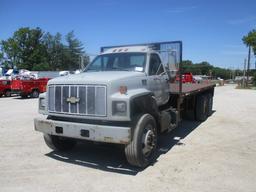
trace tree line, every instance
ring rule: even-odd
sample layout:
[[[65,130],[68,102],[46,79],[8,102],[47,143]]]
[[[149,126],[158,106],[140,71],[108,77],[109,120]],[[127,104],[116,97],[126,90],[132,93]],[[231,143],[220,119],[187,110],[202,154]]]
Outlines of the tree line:
[[[188,60],[184,60],[182,64],[183,64],[183,72],[190,72],[195,75],[207,75],[212,77],[215,78],[219,77],[225,79],[231,79],[236,76],[243,76],[243,71],[238,69],[234,70],[221,68],[219,67],[215,67],[209,63],[205,61],[204,61],[200,63],[193,63],[192,61]],[[255,57],[256,55],[256,29],[252,29],[254,30],[249,31],[247,35],[243,36],[242,39],[243,43],[248,47],[249,52],[248,54],[246,74],[248,76],[253,76],[255,86],[256,84],[256,69],[250,69],[250,52],[252,51]]]
[[[58,32],[54,35],[48,32],[44,32],[40,27],[34,28],[25,27],[17,30],[11,37],[6,40],[0,41],[0,63],[6,68],[12,68],[25,69],[34,71],[51,70],[55,71],[64,70],[75,70],[80,68],[81,60],[83,60],[85,65],[89,62],[89,58],[85,51],[82,43],[75,36],[73,31],[69,32],[64,36]]]
[[[206,61],[205,61],[198,63],[193,63],[192,61],[188,60],[184,60],[182,63],[183,68],[183,72],[190,72],[194,75],[205,75],[209,76],[213,78],[217,78],[219,77],[223,79],[231,79],[235,76],[242,76],[243,72],[243,71],[238,69],[234,70],[217,67],[215,67]]]

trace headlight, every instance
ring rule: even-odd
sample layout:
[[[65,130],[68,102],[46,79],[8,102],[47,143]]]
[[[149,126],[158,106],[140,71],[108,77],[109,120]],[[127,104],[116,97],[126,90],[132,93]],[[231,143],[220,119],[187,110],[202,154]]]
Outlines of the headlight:
[[[46,106],[45,98],[39,98],[39,110],[45,110]]]
[[[113,115],[122,116],[126,116],[127,112],[127,107],[126,102],[122,101],[113,101],[112,108],[112,113]]]

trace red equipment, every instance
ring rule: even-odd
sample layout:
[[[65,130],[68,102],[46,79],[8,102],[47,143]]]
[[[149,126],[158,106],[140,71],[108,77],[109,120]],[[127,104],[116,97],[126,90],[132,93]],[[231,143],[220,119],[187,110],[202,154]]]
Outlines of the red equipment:
[[[42,93],[46,91],[46,87],[47,83],[49,80],[49,78],[38,78],[40,79],[24,80],[12,80],[11,87],[11,89],[13,93],[18,93],[22,96],[20,97],[26,98],[29,94],[31,98],[36,98],[38,97],[40,93]]]
[[[0,97],[4,95],[7,97],[10,97],[11,95],[11,85],[12,81],[10,80],[0,80]]]
[[[182,83],[195,83],[195,79],[194,81],[192,73],[188,72],[189,73],[184,73],[182,76]],[[176,76],[176,81],[180,81],[179,75]]]

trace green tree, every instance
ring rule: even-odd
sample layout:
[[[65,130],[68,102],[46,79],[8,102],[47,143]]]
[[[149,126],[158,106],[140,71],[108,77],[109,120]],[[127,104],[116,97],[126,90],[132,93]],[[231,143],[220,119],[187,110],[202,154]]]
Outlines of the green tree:
[[[214,67],[212,70],[212,75],[217,78],[219,77],[223,79],[229,79],[230,77],[231,70],[227,69],[225,69],[218,67]]]
[[[253,85],[256,86],[256,72],[254,72],[253,77]]]
[[[41,67],[46,68],[48,67],[46,56],[47,52],[46,51],[46,47],[42,44],[43,38],[43,32],[40,28],[32,29],[31,29],[27,27],[25,28],[21,28],[18,30],[14,32],[13,37],[10,38],[5,41],[3,39],[2,43],[1,41],[2,49],[6,54],[8,58],[11,62],[12,63],[12,67],[17,66],[18,68],[22,68],[30,70],[35,70]]]
[[[54,36],[49,33],[49,32],[44,35],[44,43],[46,47],[47,51],[47,56],[48,54],[47,60],[49,64],[49,69],[52,70],[63,70],[63,66],[62,65],[63,61],[62,56],[63,56],[64,46],[62,42],[61,41],[62,37],[60,33],[56,33],[56,35]]]
[[[19,56],[18,43],[12,38],[10,38],[6,41],[1,41],[1,48],[3,51],[7,56],[7,58],[8,58],[12,68],[17,65],[18,65],[20,61]],[[7,60],[3,60],[4,65],[7,65],[8,61]]]
[[[4,61],[4,53],[2,52],[0,52],[0,63],[1,65]]]
[[[249,75],[250,71],[250,59],[251,47],[254,53],[255,56],[256,54],[256,30],[254,29],[250,31],[247,35],[242,38],[243,41],[246,46],[249,47],[248,59],[247,74],[247,78],[246,85],[248,86]]]
[[[192,61],[188,60],[184,60],[182,64],[183,64],[183,72],[190,72],[194,75],[206,75],[211,76],[216,78],[219,77],[224,79],[228,79],[231,77],[231,73],[233,73],[231,70],[218,67],[216,67],[212,66],[209,62],[205,61],[199,63],[195,63],[195,65]],[[242,74],[242,71],[237,70],[236,74]]]
[[[186,60],[182,62],[183,66],[183,71],[186,72],[190,72],[195,75],[211,75],[211,72],[213,68],[213,66],[208,63],[209,62],[204,61],[200,63],[193,64],[193,62],[189,60]]]
[[[9,67],[14,68],[15,66],[20,69],[37,70],[72,70],[79,69],[82,57],[86,65],[89,60],[87,55],[84,50],[83,45],[75,36],[73,31],[69,32],[65,37],[65,42],[63,43],[61,34],[57,33],[53,35],[49,33],[45,33],[39,28],[32,29],[25,27],[26,28],[21,28],[14,32],[13,36],[7,39],[0,42],[0,46],[2,51],[0,57],[0,62],[8,68]],[[4,55],[7,58],[3,58]]]
[[[183,60],[182,63],[183,66],[186,67],[193,65],[193,62],[190,60]]]
[[[200,67],[202,74],[206,75],[210,75],[211,71],[213,68],[214,67],[207,62],[208,61],[204,61],[202,62],[197,64],[198,66],[199,69]]]
[[[74,70],[79,68],[80,66],[81,56],[85,55],[84,54],[83,48],[83,44],[76,38],[75,39],[74,31],[72,31],[68,33],[65,38],[66,38],[67,45],[64,52],[64,57],[65,61],[64,62],[66,67],[70,70]]]
[[[250,31],[247,35],[242,38],[242,39],[244,43],[247,47],[252,47],[254,54],[255,56],[256,54],[256,30],[254,29]]]

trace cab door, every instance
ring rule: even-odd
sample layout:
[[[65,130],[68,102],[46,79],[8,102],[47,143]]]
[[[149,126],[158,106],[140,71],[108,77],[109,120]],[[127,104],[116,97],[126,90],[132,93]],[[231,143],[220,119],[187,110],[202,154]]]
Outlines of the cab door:
[[[169,89],[168,76],[165,72],[165,70],[161,62],[159,55],[155,53],[151,53],[153,54],[150,54],[148,72],[148,89],[153,92],[158,105],[162,105],[166,103],[169,99]]]

